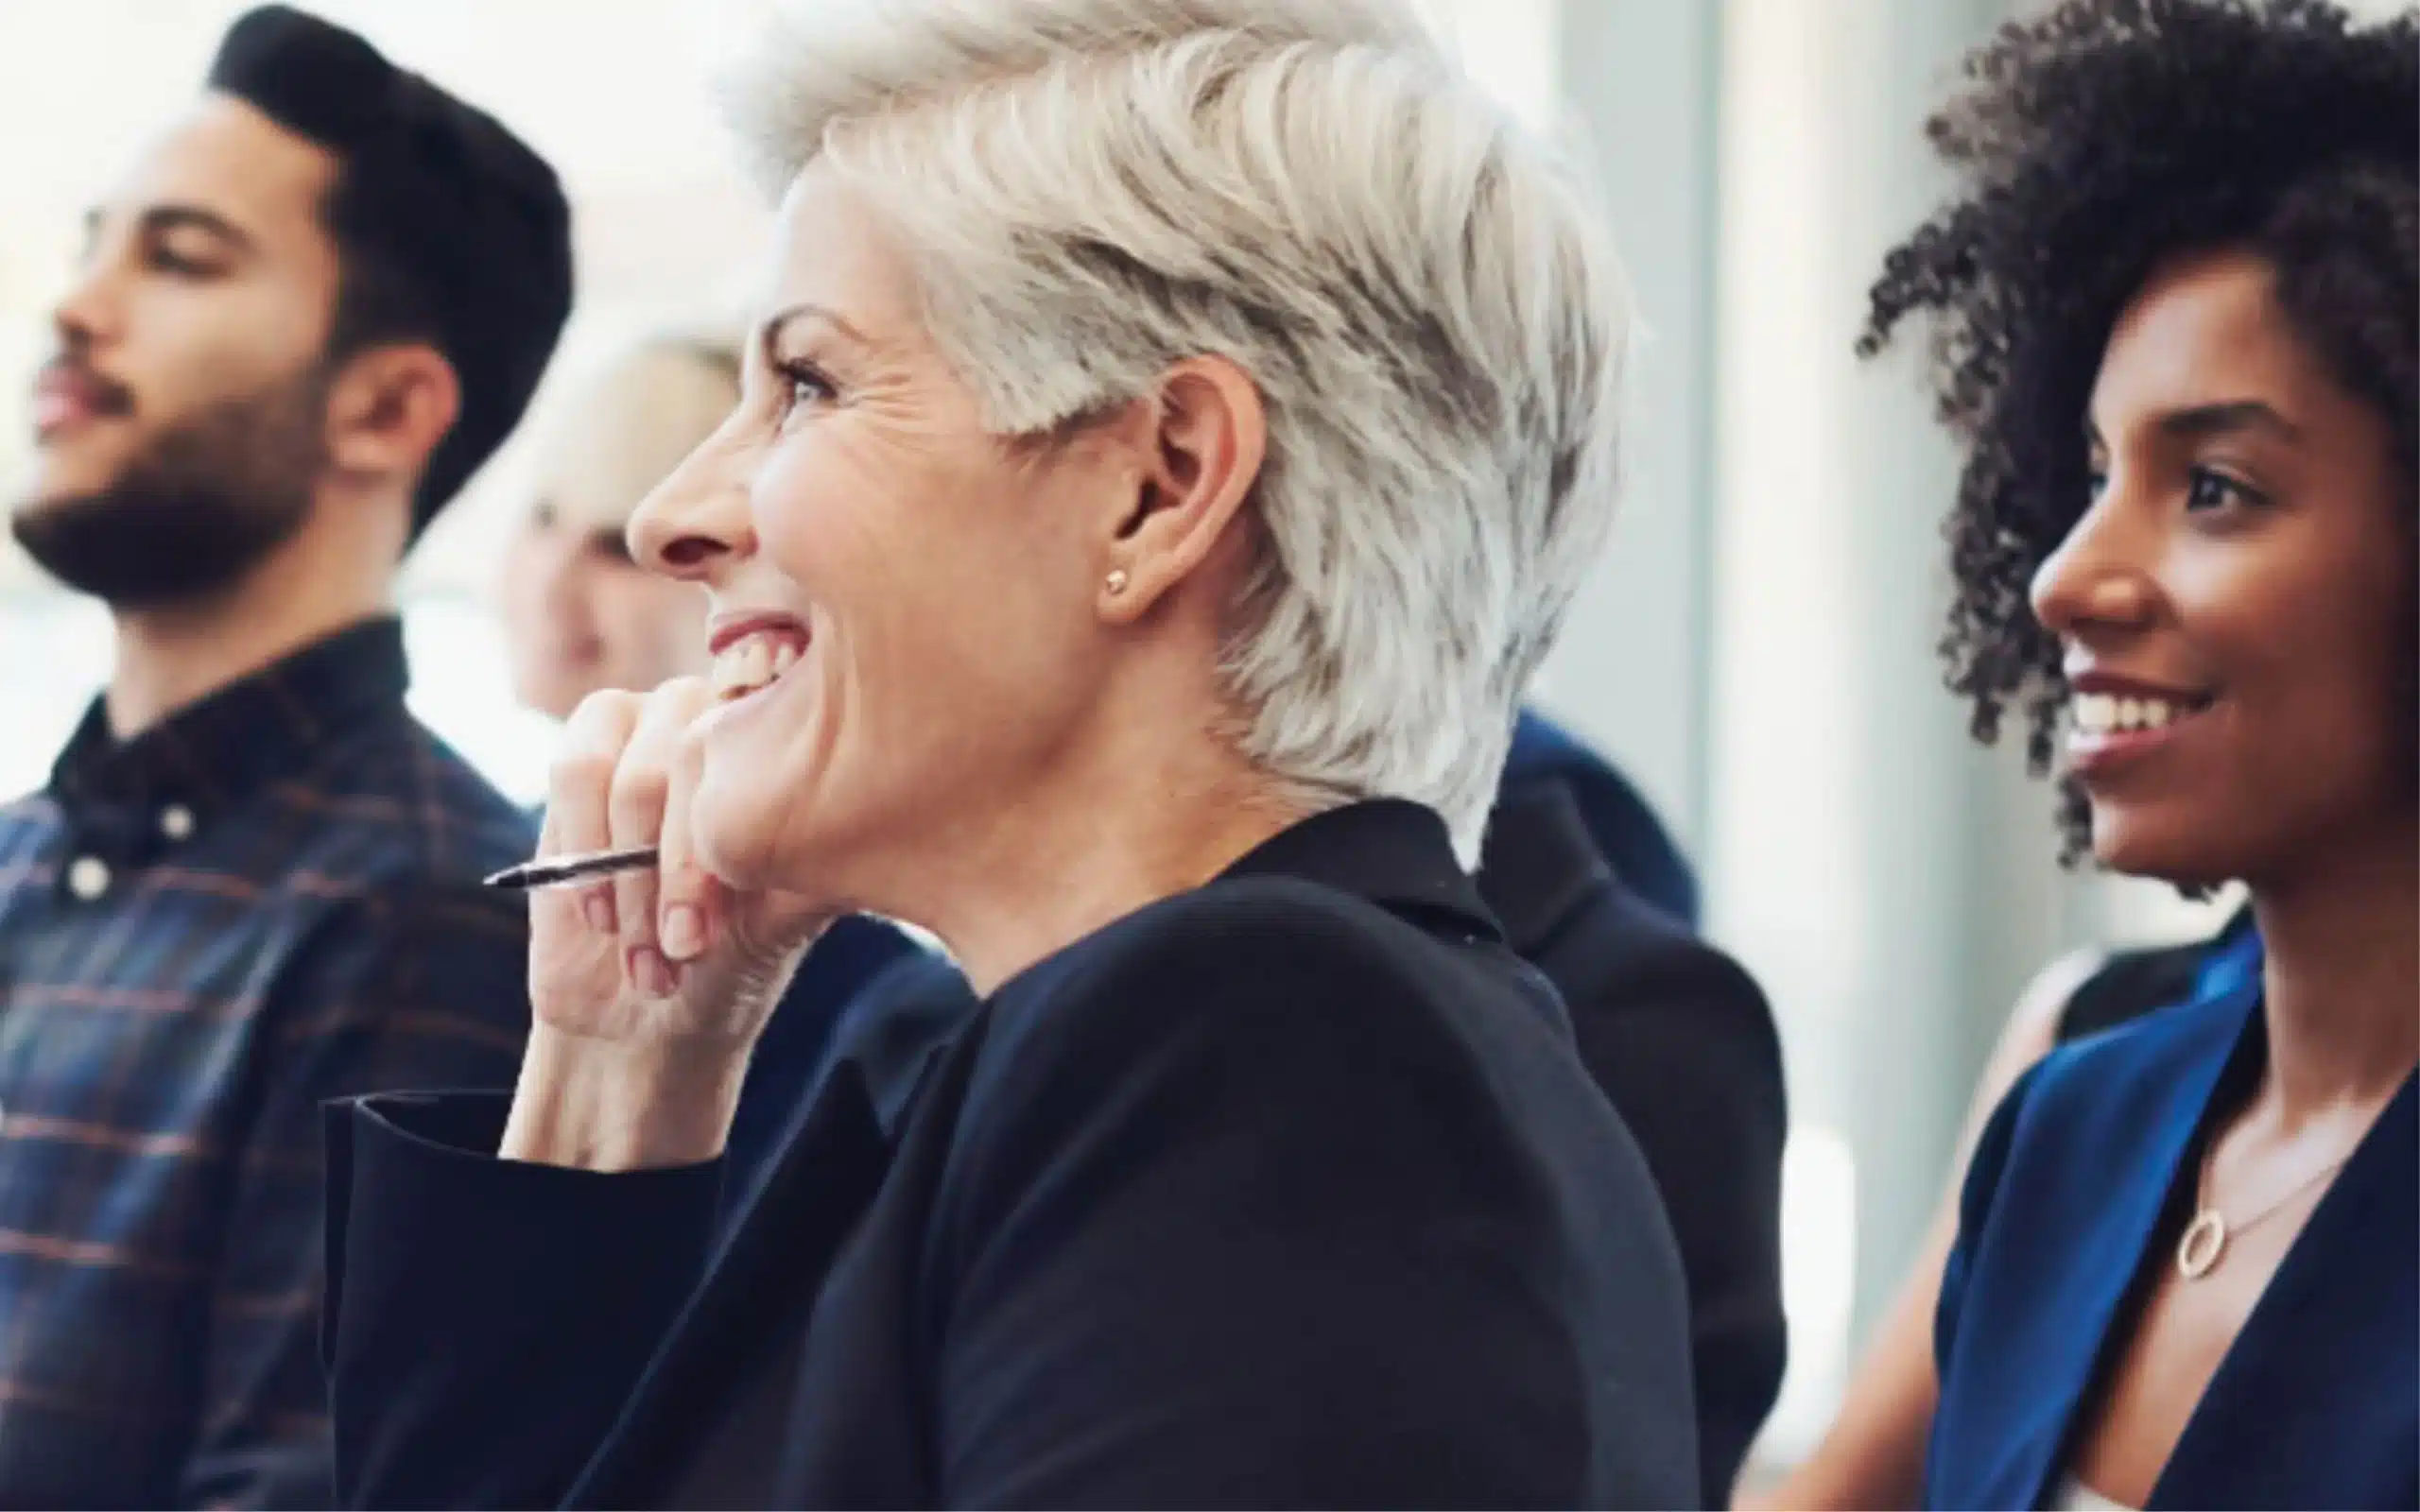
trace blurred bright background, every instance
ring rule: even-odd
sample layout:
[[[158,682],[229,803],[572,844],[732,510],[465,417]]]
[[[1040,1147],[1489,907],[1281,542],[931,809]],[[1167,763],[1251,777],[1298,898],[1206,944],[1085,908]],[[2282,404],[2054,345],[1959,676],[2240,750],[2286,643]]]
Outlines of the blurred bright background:
[[[1879,249],[1924,213],[1936,190],[1918,128],[1961,53],[2010,13],[2009,0],[1429,0],[1480,78],[1532,125],[1577,133],[1602,174],[1651,336],[1639,392],[1634,490],[1615,544],[1547,674],[1541,701],[1604,747],[1651,796],[1703,868],[1711,933],[1759,975],[1783,1021],[1795,1122],[1785,1218],[1792,1371],[1763,1452],[1787,1461],[1824,1424],[1855,1347],[1904,1265],[1944,1181],[1966,1091],[2008,1005],[2031,971],[2073,944],[2181,938],[2216,923],[2156,889],[2058,873],[2044,797],[2009,757],[1974,751],[1932,655],[1944,591],[1938,526],[1954,469],[1905,363],[1861,372],[1848,349]],[[640,327],[737,319],[762,215],[727,163],[701,81],[730,8],[707,0],[304,0],[506,119],[557,163],[577,203],[581,297],[558,375]],[[23,384],[47,349],[46,308],[68,270],[83,210],[137,146],[189,97],[236,0],[9,0],[0,7],[0,56],[13,62],[0,114],[0,475],[24,457]],[[511,706],[492,598],[502,533],[526,501],[520,458],[509,450],[455,507],[411,564],[404,602],[421,713],[517,797],[536,797],[551,743],[547,726]],[[33,788],[109,664],[106,617],[57,592],[0,545],[0,788]]]

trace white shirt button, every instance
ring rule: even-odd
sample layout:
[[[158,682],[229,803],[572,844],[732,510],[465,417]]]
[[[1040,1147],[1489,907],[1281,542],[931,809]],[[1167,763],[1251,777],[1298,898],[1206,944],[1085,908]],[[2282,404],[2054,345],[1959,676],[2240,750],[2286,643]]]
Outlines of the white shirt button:
[[[107,893],[112,882],[112,875],[107,864],[93,855],[76,858],[68,869],[67,881],[70,890],[77,898],[88,902],[97,901]]]
[[[181,841],[190,836],[195,829],[195,820],[191,810],[182,804],[171,804],[160,812],[158,823],[162,835],[172,841]]]

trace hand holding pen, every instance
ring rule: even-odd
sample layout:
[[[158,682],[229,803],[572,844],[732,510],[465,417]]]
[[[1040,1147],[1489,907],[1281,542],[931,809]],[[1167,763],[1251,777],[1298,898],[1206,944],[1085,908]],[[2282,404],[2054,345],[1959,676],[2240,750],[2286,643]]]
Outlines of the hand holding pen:
[[[501,1154],[548,1163],[612,1169],[707,1160],[719,1150],[748,1057],[799,957],[829,917],[831,909],[799,893],[736,892],[704,869],[692,848],[689,816],[700,775],[688,730],[716,702],[703,681],[682,678],[645,695],[608,691],[587,698],[569,720],[553,772],[538,857],[490,881],[530,893],[532,1038]]]

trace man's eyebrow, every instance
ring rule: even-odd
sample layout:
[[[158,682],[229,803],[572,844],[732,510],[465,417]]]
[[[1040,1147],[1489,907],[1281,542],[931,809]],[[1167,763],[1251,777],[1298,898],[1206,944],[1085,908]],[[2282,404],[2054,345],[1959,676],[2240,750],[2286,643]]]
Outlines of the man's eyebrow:
[[[145,206],[133,216],[139,232],[154,237],[181,232],[197,232],[224,245],[231,251],[249,254],[258,249],[254,237],[230,218],[203,205],[172,201]],[[104,207],[88,208],[83,217],[84,245],[88,251],[96,242],[111,215]]]

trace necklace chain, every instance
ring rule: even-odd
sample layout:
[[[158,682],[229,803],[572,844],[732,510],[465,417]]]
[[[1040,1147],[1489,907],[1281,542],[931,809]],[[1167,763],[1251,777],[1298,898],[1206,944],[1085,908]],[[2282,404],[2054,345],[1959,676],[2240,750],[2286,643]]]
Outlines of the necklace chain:
[[[2233,1238],[2269,1218],[2350,1160],[2351,1150],[2324,1165],[2246,1218],[2231,1224],[2208,1197],[2210,1178],[2220,1140],[2213,1138],[2202,1158],[2196,1191],[2196,1211],[2180,1239],[2175,1263],[2185,1280],[2197,1280],[2215,1269]]]

